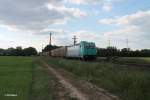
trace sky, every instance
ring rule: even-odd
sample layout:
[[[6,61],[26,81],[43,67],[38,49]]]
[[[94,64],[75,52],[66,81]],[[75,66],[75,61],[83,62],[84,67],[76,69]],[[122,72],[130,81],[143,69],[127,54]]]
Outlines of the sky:
[[[24,48],[31,46],[35,47],[39,51],[41,51],[42,47],[46,46],[49,42],[49,33],[52,32],[52,44],[62,46],[69,45],[73,45],[73,36],[76,35],[78,39],[77,40],[78,42],[83,41],[95,42],[97,47],[104,48],[108,46],[110,41],[110,46],[115,46],[120,49],[127,47],[127,39],[128,41],[128,45],[132,50],[139,49],[146,49],[144,48],[150,49],[150,0],[0,0],[0,47],[5,49],[10,47],[14,47],[21,46]]]

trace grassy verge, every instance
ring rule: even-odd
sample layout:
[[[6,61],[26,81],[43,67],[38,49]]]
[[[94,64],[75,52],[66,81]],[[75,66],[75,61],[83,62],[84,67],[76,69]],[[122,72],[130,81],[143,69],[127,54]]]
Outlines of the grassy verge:
[[[48,61],[47,62],[57,68],[62,68],[70,72],[71,72],[78,77],[85,80],[89,81],[94,84],[107,90],[110,92],[115,94],[122,98],[124,100],[150,100],[150,74],[149,70],[144,70],[131,68],[121,65],[119,65],[111,63],[101,62],[102,63],[96,62],[88,62],[72,60],[68,60],[59,58],[48,58],[44,60]]]
[[[53,91],[53,85],[54,85],[52,80],[50,80],[50,76],[49,76],[47,71],[43,66],[39,60],[40,59],[36,59],[35,63],[34,64],[33,71],[32,84],[30,94],[30,100],[52,100],[52,96],[53,92],[52,89]]]

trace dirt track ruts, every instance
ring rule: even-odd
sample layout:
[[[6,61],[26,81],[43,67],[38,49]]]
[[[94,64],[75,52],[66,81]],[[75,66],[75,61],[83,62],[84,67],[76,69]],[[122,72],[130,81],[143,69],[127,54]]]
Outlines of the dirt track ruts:
[[[91,83],[90,85],[86,82],[82,81],[81,83],[81,81],[77,82],[78,81],[72,81],[75,79],[68,79],[68,77],[65,77],[64,73],[61,73],[61,71],[59,71],[56,69],[52,67],[45,62],[43,61],[44,66],[48,69],[49,72],[50,70],[50,74],[51,73],[57,78],[59,82],[65,89],[64,91],[69,91],[70,98],[71,97],[76,98],[78,100],[119,100],[119,98],[110,94],[109,94],[103,91],[105,90],[102,89],[97,88],[99,89],[97,89],[91,88]],[[93,85],[92,87],[94,87]],[[75,85],[76,84],[78,85]]]

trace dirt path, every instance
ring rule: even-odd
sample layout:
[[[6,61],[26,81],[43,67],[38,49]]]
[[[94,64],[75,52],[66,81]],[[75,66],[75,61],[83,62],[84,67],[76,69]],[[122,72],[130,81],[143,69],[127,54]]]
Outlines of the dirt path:
[[[72,78],[70,73],[60,69],[61,70],[57,69],[56,69],[48,65],[47,63],[43,62],[44,66],[48,69],[48,71],[54,75],[58,80],[60,84],[61,84],[63,88],[64,86],[64,92],[66,91],[68,92],[70,97],[76,99],[70,99],[73,100],[119,100],[119,98],[108,93],[102,89],[99,88],[85,81],[81,80],[77,80],[73,78]],[[59,98],[61,99],[59,100],[65,100],[63,99]]]

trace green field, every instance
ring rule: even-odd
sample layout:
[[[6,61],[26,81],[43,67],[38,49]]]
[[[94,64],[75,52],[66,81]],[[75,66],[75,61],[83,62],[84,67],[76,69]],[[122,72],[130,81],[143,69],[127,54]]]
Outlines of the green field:
[[[61,68],[66,70],[74,74],[74,77],[80,78],[81,79],[86,80],[92,83],[97,85],[97,86],[105,89],[111,93],[112,93],[120,97],[121,99],[126,100],[150,100],[150,70],[148,69],[143,69],[130,66],[131,67],[124,65],[116,64],[109,62],[102,62],[104,61],[98,62],[88,62],[76,60],[70,60],[58,58],[48,58],[46,59],[45,59],[49,64],[54,66],[56,68]],[[150,58],[141,58],[137,60],[132,58],[132,60],[133,62],[137,61],[136,63],[146,62],[150,61]],[[126,59],[130,62],[131,58]]]
[[[51,86],[51,82],[49,81],[49,77],[47,73],[44,72],[46,72],[43,67],[40,66],[40,63],[39,63],[37,58],[29,57],[0,57],[0,100],[51,100],[51,95],[50,95],[52,91],[49,91],[52,89],[48,88]]]
[[[26,58],[16,57],[0,57],[0,99],[3,100],[27,100],[29,98],[28,94],[30,90],[30,87],[32,79],[32,70],[33,62],[32,58],[24,57]],[[11,95],[13,96],[8,96]]]

